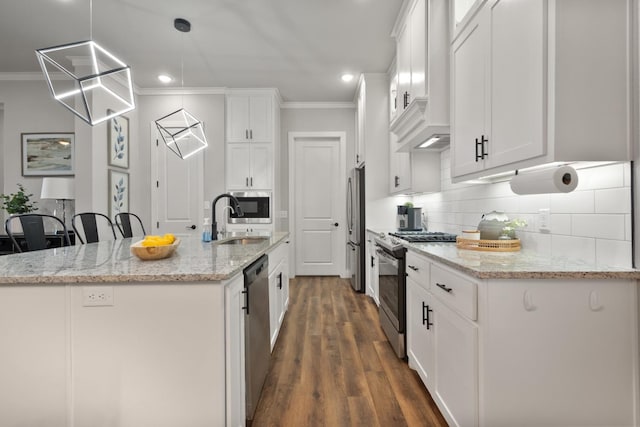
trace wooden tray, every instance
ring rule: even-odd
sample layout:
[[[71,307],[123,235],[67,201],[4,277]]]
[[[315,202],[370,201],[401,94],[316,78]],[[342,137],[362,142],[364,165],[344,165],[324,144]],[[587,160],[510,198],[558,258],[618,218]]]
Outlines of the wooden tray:
[[[507,240],[483,240],[465,239],[457,236],[456,241],[457,247],[461,249],[482,251],[503,252],[510,252],[519,251],[521,248],[521,244],[519,239]]]
[[[154,246],[142,246],[142,240],[132,244],[130,248],[131,253],[135,255],[142,260],[155,260],[167,258],[173,254],[180,243],[180,239],[176,238],[174,242],[170,245]]]

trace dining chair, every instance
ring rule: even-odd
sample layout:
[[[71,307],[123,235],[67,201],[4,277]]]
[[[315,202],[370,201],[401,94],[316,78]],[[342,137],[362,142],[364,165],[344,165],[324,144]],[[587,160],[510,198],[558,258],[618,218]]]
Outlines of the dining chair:
[[[84,212],[76,214],[72,218],[72,226],[75,233],[81,243],[93,243],[101,241],[100,236],[106,234],[110,232],[114,240],[117,238],[112,221],[104,214],[93,212]]]
[[[5,231],[10,238],[15,248],[18,252],[32,251],[48,249],[50,244],[46,230],[50,225],[52,229],[61,230],[66,246],[72,245],[68,231],[63,221],[53,215],[37,214],[28,213],[30,214],[24,214],[12,216],[5,221]],[[16,236],[23,238],[25,245],[19,244]],[[20,233],[16,227],[19,222],[23,232]]]
[[[142,232],[142,236],[146,236],[146,232],[142,220],[136,214],[128,212],[122,212],[115,215],[115,222],[123,237],[128,238],[133,237],[134,233],[131,218],[135,218]]]

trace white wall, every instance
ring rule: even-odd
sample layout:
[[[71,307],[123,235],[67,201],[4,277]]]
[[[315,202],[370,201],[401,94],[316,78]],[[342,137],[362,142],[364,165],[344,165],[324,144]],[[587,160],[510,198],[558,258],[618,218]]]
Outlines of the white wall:
[[[153,230],[151,226],[151,146],[155,144],[156,128],[153,122],[158,119],[179,109],[184,108],[204,123],[206,137],[209,145],[204,151],[204,199],[210,202],[218,195],[225,191],[225,176],[224,172],[225,156],[224,134],[225,112],[225,95],[158,95],[145,95],[138,97],[138,109],[139,127],[136,147],[137,151],[139,170],[135,184],[139,190],[137,199],[132,205],[132,211],[139,213],[149,232]],[[210,209],[205,213],[210,216]]]
[[[495,210],[504,212],[511,218],[526,219],[528,226],[518,232],[524,248],[553,256],[574,258],[603,265],[631,267],[631,163],[619,163],[587,169],[578,170],[579,184],[574,192],[566,194],[516,195],[511,191],[508,181],[492,184],[452,184],[450,176],[450,150],[444,150],[441,155],[442,192],[413,197],[415,207],[422,207],[427,216],[429,231],[444,231],[458,234],[464,229],[476,229],[483,213]],[[551,209],[551,232],[540,232],[537,227],[539,209]]]
[[[282,168],[275,172],[280,174],[280,188],[274,189],[281,195],[280,206],[276,210],[289,211],[289,177],[288,164],[289,160],[288,145],[288,132],[316,131],[321,132],[334,131],[346,133],[347,155],[347,172],[352,166],[351,160],[355,157],[354,139],[355,135],[355,108],[325,108],[319,107],[317,108],[282,108],[281,115],[280,164]],[[277,219],[276,229],[288,231],[288,219]]]
[[[49,200],[43,201],[39,200],[42,182],[42,177],[23,177],[21,166],[21,133],[44,132],[75,132],[75,125],[74,116],[52,98],[44,80],[32,81],[5,81],[0,81],[0,102],[4,107],[4,124],[1,128],[2,134],[0,141],[2,146],[0,192],[5,194],[17,192],[17,183],[23,184],[26,190],[34,194],[33,200],[37,200],[38,213],[51,213],[55,207],[55,202]],[[84,143],[76,138],[76,144]],[[4,210],[0,210],[0,215],[5,215]]]

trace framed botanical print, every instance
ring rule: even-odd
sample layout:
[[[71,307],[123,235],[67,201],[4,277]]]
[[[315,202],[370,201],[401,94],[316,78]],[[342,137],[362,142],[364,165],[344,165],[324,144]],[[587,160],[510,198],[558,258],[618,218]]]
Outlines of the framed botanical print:
[[[109,217],[113,220],[116,214],[122,212],[129,212],[129,173],[111,169],[109,171],[108,183],[109,187],[108,193],[109,201]]]
[[[74,175],[74,164],[75,138],[74,133],[21,133],[22,145],[22,176],[70,176]]]
[[[129,165],[129,122],[128,118],[121,116],[117,116],[108,120],[107,124],[108,142],[108,165],[128,169]],[[108,115],[115,113],[110,110],[106,110]]]

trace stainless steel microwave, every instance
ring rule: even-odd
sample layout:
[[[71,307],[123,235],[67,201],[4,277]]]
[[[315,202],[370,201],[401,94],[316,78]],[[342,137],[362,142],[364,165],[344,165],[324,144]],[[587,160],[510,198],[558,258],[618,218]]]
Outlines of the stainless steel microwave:
[[[237,198],[243,213],[243,217],[239,217],[234,213],[230,213],[229,218],[229,223],[236,224],[268,224],[272,222],[272,197],[271,192],[230,192],[230,194]]]

